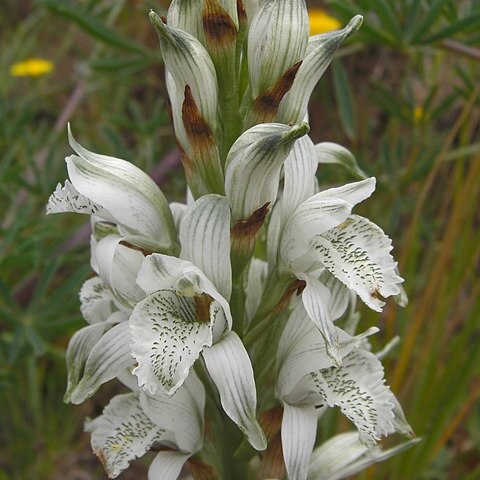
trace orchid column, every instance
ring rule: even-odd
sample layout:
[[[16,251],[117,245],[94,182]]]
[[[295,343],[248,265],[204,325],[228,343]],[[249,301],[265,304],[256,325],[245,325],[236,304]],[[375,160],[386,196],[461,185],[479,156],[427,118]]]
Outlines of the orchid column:
[[[385,451],[376,442],[395,431],[409,436],[413,434],[394,395],[385,383],[381,359],[392,346],[373,354],[368,338],[379,330],[374,327],[358,334],[357,296],[374,310],[381,311],[387,296],[406,302],[391,250],[391,241],[377,225],[351,212],[356,204],[373,195],[375,178],[366,178],[350,151],[331,143],[313,144],[308,136],[307,105],[313,89],[344,40],[361,26],[362,17],[354,17],[344,29],[308,38],[308,15],[304,0],[172,0],[166,21],[152,11],[149,16],[159,36],[177,144],[180,151],[188,185],[187,204],[169,203],[149,176],[127,161],[93,153],[78,144],[69,129],[70,144],[76,154],[66,158],[69,179],[51,195],[46,213],[75,212],[91,216],[91,265],[96,275],[87,281],[80,291],[81,311],[88,325],[73,335],[67,351],[68,385],[64,400],[77,404],[92,396],[104,382],[117,378],[127,391],[113,398],[100,417],[86,423],[94,450],[113,479],[136,458],[152,451],[148,479],[175,480],[183,470],[194,479],[264,479],[319,480],[344,478],[413,444],[414,439]],[[360,179],[344,186],[320,190],[315,176],[319,163],[339,163]],[[356,428],[321,443],[315,438],[327,409],[336,405]]]

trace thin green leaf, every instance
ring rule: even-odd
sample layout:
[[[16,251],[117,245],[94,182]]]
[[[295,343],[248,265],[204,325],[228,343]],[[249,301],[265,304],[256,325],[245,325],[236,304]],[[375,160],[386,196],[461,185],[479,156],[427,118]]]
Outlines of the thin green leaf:
[[[96,17],[85,10],[58,0],[41,0],[40,4],[57,14],[71,21],[92,36],[105,43],[121,49],[145,55],[150,55],[149,50],[121,35],[107,26]]]
[[[45,269],[41,273],[36,282],[35,287],[34,293],[30,302],[29,309],[33,308],[34,310],[38,303],[46,298],[46,294],[55,276],[55,275],[61,264],[61,259],[58,257],[48,261]]]
[[[347,73],[341,62],[338,60],[333,62],[332,63],[332,67],[334,90],[341,122],[346,134],[350,139],[354,139],[357,135],[357,131],[356,110],[353,93],[350,84]]]
[[[401,40],[402,32],[398,20],[398,16],[392,7],[389,1],[383,1],[375,2],[375,12],[380,19],[383,25],[389,33],[398,40]]]
[[[412,34],[411,39],[412,44],[422,43],[421,38],[429,32],[432,26],[440,17],[443,8],[447,0],[437,0],[428,10],[427,14],[423,18],[423,20],[418,22]]]
[[[422,43],[433,43],[453,36],[459,32],[474,30],[480,30],[480,14],[478,14],[473,16],[467,17],[449,25],[435,34],[423,40]]]
[[[89,64],[92,69],[96,71],[108,73],[123,72],[126,70],[130,73],[137,70],[141,70],[156,62],[162,62],[161,58],[157,58],[154,56],[142,56],[144,55],[127,58],[115,57],[100,58],[92,60]]]

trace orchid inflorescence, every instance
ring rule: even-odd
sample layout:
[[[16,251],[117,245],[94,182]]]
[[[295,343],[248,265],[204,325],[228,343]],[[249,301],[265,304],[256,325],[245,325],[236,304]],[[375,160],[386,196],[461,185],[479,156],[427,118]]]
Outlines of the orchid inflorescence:
[[[150,18],[159,36],[176,139],[189,186],[186,204],[169,203],[150,176],[127,161],[90,152],[76,142],[69,128],[69,142],[76,154],[66,158],[69,179],[50,196],[46,213],[73,212],[88,214],[91,220],[91,266],[97,275],[86,281],[80,291],[81,311],[88,325],[74,334],[67,349],[68,383],[65,400],[78,405],[115,377],[130,390],[113,398],[100,416],[86,423],[94,450],[112,479],[121,473],[135,458],[154,451],[148,479],[174,480],[182,473],[196,479],[254,479],[329,480],[343,478],[410,446],[415,439],[383,451],[376,442],[394,432],[413,435],[396,398],[385,383],[381,361],[392,345],[375,354],[368,339],[378,328],[355,334],[360,317],[356,309],[357,296],[373,310],[381,311],[387,296],[403,304],[406,299],[391,251],[391,241],[376,224],[351,212],[356,204],[370,197],[375,188],[375,178],[367,178],[347,149],[332,143],[314,144],[308,136],[307,105],[313,89],[343,41],[359,28],[363,18],[356,16],[342,29],[309,37],[309,23],[305,0],[173,0],[164,20],[151,11]],[[327,410],[337,405],[357,430],[342,433],[316,446],[316,433]],[[340,164],[360,180],[343,186],[321,190],[316,179],[317,166],[326,163]]]

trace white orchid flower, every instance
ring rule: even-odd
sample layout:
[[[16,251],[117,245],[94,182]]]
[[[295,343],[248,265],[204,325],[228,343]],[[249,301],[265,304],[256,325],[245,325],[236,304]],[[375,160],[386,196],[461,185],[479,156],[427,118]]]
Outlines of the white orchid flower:
[[[96,154],[85,149],[74,139],[69,126],[68,130],[70,146],[78,153],[66,158],[69,179],[62,188],[59,183],[55,192],[50,196],[47,206],[47,214],[67,212],[74,212],[95,215],[105,220],[119,225],[132,240],[144,237],[144,243],[163,250],[175,252],[176,248],[176,235],[171,213],[163,193],[149,176],[131,163],[117,158]]]
[[[339,347],[342,363],[341,367],[336,366],[328,354],[325,341],[310,321],[301,302],[292,313],[283,333],[278,349],[277,362],[279,369],[276,391],[285,408],[282,423],[282,444],[289,480],[306,480],[310,459],[315,440],[318,416],[328,407],[339,406],[343,414],[347,416],[358,429],[360,442],[367,446],[373,446],[380,438],[395,431],[394,396],[385,384],[383,367],[378,359],[370,352],[361,348],[361,344],[364,338],[379,330],[374,327],[353,338],[338,328]],[[409,430],[403,426],[402,431]]]
[[[358,473],[374,464],[385,460],[409,448],[419,442],[420,438],[415,438],[394,447],[384,450],[378,445],[369,447],[361,443],[358,439],[358,432],[347,432],[335,436],[322,444],[313,451],[310,462],[307,480],[338,480],[349,477]]]
[[[353,207],[370,196],[375,189],[375,178],[369,178],[337,188],[331,188],[312,195],[314,188],[314,174],[317,164],[317,153],[313,144],[307,136],[295,144],[285,163],[285,183],[281,198],[277,203],[269,225],[268,240],[268,258],[271,263],[278,263],[280,271],[285,275],[292,274],[307,284],[302,293],[304,305],[310,317],[325,338],[329,355],[340,365],[337,334],[327,307],[331,294],[329,290],[318,278],[318,272],[325,268],[348,288],[356,292],[365,303],[378,312],[384,304],[379,298],[401,293],[398,285],[402,280],[396,273],[396,264],[390,253],[392,246],[390,240],[379,227],[363,217],[351,214]]]
[[[91,432],[91,441],[92,449],[102,462],[109,478],[115,478],[128,467],[131,461],[142,456],[153,447],[158,451],[149,469],[148,479],[177,480],[183,466],[194,453],[201,449],[203,434],[203,418],[205,402],[205,394],[203,386],[193,371],[173,397],[152,396],[141,391],[116,396],[110,402],[99,417],[86,423],[86,431]]]
[[[143,389],[152,394],[172,395],[180,388],[196,360],[202,355],[207,369],[219,391],[221,402],[225,411],[247,436],[251,444],[258,449],[265,449],[265,437],[255,418],[256,402],[256,392],[253,372],[247,352],[237,334],[232,331],[232,319],[228,302],[231,291],[230,242],[230,213],[227,198],[211,194],[198,199],[186,212],[181,225],[180,236],[182,246],[181,259],[159,254],[150,255],[145,259],[139,272],[137,282],[147,296],[134,309],[129,322],[133,341],[132,353],[138,364],[133,371]]]

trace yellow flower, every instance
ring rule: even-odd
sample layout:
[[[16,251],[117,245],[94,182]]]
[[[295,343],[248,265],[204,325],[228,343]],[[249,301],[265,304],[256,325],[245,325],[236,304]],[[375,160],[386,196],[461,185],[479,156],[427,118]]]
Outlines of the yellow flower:
[[[341,28],[341,22],[337,19],[333,17],[328,14],[323,10],[319,9],[311,9],[309,11],[310,31],[310,35],[314,35],[324,33]]]
[[[413,113],[413,117],[414,123],[419,123],[424,119],[425,113],[425,112],[422,106],[418,105],[414,107]]]
[[[38,58],[32,58],[24,61],[13,64],[10,68],[10,76],[30,76],[35,77],[50,73],[54,69],[54,64],[50,61]]]

